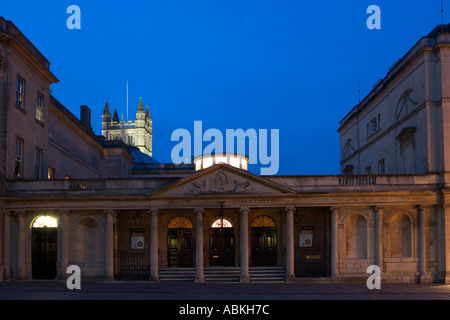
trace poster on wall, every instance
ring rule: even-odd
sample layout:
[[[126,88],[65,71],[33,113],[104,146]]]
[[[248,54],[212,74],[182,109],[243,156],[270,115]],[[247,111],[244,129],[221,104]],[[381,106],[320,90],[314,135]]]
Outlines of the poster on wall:
[[[131,249],[144,249],[145,247],[145,236],[144,238],[145,231],[142,229],[136,229],[131,231]]]
[[[312,247],[313,241],[313,230],[311,229],[302,229],[304,230],[300,230],[299,237],[299,246],[302,247]]]

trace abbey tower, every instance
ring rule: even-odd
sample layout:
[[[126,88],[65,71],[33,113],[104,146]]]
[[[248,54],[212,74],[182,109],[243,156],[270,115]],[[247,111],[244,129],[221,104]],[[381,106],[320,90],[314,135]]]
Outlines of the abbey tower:
[[[107,99],[102,115],[102,135],[108,140],[121,140],[125,143],[132,146],[138,147],[140,151],[152,157],[152,118],[148,107],[145,111],[141,97],[139,103],[136,113],[136,121],[134,122],[130,120],[126,122],[122,119],[120,120],[116,109],[115,109],[111,120],[111,114]]]

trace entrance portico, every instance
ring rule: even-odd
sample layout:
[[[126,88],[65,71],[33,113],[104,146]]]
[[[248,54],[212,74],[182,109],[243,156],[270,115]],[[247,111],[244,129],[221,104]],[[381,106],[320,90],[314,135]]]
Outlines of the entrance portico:
[[[415,281],[416,270],[420,270],[420,281],[432,281],[438,277],[435,253],[444,249],[432,246],[437,242],[428,240],[443,236],[434,232],[443,211],[441,206],[432,205],[431,194],[414,198],[398,193],[398,199],[413,200],[419,205],[388,203],[386,198],[371,191],[359,193],[360,203],[354,204],[354,193],[335,192],[319,193],[302,193],[238,169],[223,165],[218,165],[192,174],[185,178],[147,192],[140,191],[134,184],[139,183],[140,188],[149,190],[148,180],[120,182],[130,184],[129,193],[119,189],[120,196],[103,196],[101,190],[80,190],[78,195],[49,195],[52,190],[38,191],[29,197],[11,198],[4,202],[3,226],[4,232],[3,246],[5,279],[34,279],[33,271],[39,260],[32,260],[32,222],[39,216],[53,216],[58,222],[56,237],[56,279],[66,278],[65,269],[72,264],[80,265],[83,277],[107,280],[140,280],[161,281],[161,269],[184,272],[196,282],[206,282],[211,271],[230,270],[240,282],[253,281],[252,272],[257,268],[271,268],[284,271],[284,280],[291,281],[306,277],[320,277],[340,280],[350,276],[366,276],[365,268],[376,262],[386,267],[386,276],[403,281]]]

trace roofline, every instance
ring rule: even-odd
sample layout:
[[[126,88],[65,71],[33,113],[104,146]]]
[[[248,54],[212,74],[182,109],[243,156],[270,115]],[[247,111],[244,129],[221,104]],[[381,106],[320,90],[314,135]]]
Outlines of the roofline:
[[[50,70],[50,62],[45,57],[33,44],[20,30],[11,20],[7,20],[0,16],[0,34],[4,34],[9,36],[15,40],[19,44],[30,52],[37,62],[43,66],[46,71],[50,73],[53,78],[54,83],[60,81],[56,77]]]
[[[368,95],[358,104],[353,107],[351,111],[346,114],[339,123],[339,127],[336,131],[340,132],[343,128],[353,117],[357,115],[363,110],[381,93],[388,83],[394,79],[400,71],[402,71],[407,64],[428,48],[434,48],[439,43],[450,43],[447,41],[442,41],[437,37],[442,33],[450,33],[450,24],[445,25],[438,25],[426,36],[421,37],[404,56],[399,59],[390,67],[388,72],[385,77],[377,81]]]

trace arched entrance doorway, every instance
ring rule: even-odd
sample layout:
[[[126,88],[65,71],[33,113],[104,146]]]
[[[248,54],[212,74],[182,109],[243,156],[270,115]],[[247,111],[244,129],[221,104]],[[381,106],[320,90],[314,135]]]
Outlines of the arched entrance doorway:
[[[31,225],[32,233],[32,275],[33,279],[56,279],[57,261],[57,223],[56,219],[50,216],[40,216],[33,220]]]
[[[251,225],[251,258],[252,266],[276,266],[276,254],[277,250],[276,245],[276,226],[275,221],[270,217],[265,215],[261,215],[254,219]]]
[[[234,227],[230,219],[222,217],[220,217],[213,220],[210,230],[210,266],[234,266],[235,262],[234,241]]]
[[[192,237],[193,226],[192,222],[188,219],[184,217],[175,217],[169,222],[168,227],[168,267],[193,267]]]

